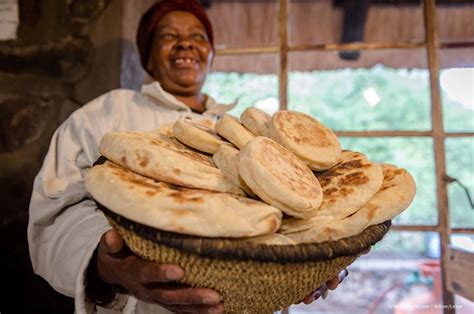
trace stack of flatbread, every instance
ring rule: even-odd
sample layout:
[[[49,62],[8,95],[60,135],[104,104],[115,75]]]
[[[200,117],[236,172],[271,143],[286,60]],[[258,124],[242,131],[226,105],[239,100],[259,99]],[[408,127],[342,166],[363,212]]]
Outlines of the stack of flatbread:
[[[225,114],[217,123],[184,119],[149,132],[113,132],[105,135],[100,144],[100,152],[108,161],[91,169],[86,177],[86,188],[96,201],[116,213],[136,222],[166,231],[205,237],[223,237],[243,239],[257,244],[278,245],[313,243],[336,240],[358,234],[369,226],[394,218],[409,206],[415,195],[415,182],[407,171],[392,165],[373,162],[363,153],[343,150],[336,135],[327,127],[309,115],[293,111],[280,111],[271,116],[256,108],[251,107],[245,110],[239,119]]]

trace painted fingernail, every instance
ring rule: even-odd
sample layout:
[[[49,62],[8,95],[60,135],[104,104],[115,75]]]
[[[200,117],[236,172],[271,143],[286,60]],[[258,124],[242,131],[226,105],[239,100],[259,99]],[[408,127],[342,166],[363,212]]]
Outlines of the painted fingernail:
[[[321,294],[319,291],[315,293],[314,296],[314,300],[317,300],[321,295]]]
[[[177,269],[170,269],[166,271],[166,275],[168,279],[172,280],[176,280],[181,278],[183,276],[183,272],[181,270]]]

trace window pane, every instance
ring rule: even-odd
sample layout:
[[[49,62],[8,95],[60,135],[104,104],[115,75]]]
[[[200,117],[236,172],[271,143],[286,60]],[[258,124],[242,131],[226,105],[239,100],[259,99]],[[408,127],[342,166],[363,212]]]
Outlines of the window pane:
[[[447,173],[450,177],[455,178],[467,188],[472,198],[474,197],[474,137],[468,138],[448,138],[445,142],[446,155]],[[455,182],[448,184],[448,193],[450,217],[451,227],[470,227],[474,228],[474,211],[471,207],[468,196],[462,186]]]
[[[447,132],[474,132],[474,94],[473,90],[474,84],[474,68],[454,68],[440,71],[440,82],[442,94],[443,115],[444,125]]]
[[[354,130],[362,131],[367,130],[431,130],[429,82],[429,75],[427,70],[411,69],[396,69],[379,66],[370,68],[309,71],[300,71],[296,70],[301,60],[296,62],[299,57],[292,54],[290,58],[291,71],[289,75],[289,109],[301,111],[315,116],[332,129],[341,131]],[[317,60],[320,56],[325,57],[328,53],[312,53],[313,57]],[[324,63],[324,59],[319,61]]]
[[[401,215],[394,219],[394,223],[406,225],[433,225],[437,223],[437,210],[436,187],[434,167],[433,142],[431,138],[398,137],[382,138],[368,138],[340,137],[342,147],[346,149],[358,151],[367,155],[369,159],[377,162],[390,163],[408,170],[414,178],[417,184],[417,190],[415,198],[409,208],[404,211]]]
[[[289,26],[290,36],[290,41],[291,45],[312,44],[339,43],[343,37],[343,28],[344,12],[343,7],[339,5],[335,6],[334,3],[342,3],[342,1],[324,0],[318,1],[292,0],[290,3]],[[361,42],[405,42],[422,41],[424,37],[424,33],[423,14],[421,5],[417,4],[403,5],[397,5],[377,4],[376,1],[372,1],[368,11],[362,39],[354,40]],[[355,24],[351,24],[350,31],[355,32]],[[359,17],[362,15],[358,12],[355,12],[351,15]]]
[[[216,47],[238,47],[255,46],[278,45],[278,17],[277,12],[278,6],[276,0],[268,0],[264,1],[213,1],[208,13],[214,30]]]
[[[217,103],[228,104],[237,102],[237,106],[228,113],[238,116],[248,107],[253,105],[271,114],[278,110],[278,76],[275,74],[278,70],[277,55],[265,55],[231,56],[216,56],[213,66],[213,72],[208,75],[203,91],[207,94],[216,99]],[[253,72],[249,68],[245,74],[245,69],[249,64],[264,65],[265,69],[259,71],[258,66],[253,66]]]
[[[381,242],[377,243],[368,254],[362,256],[349,266],[349,275],[337,289],[329,292],[328,296],[325,300],[321,298],[309,305],[302,304],[290,307],[290,314],[307,313],[343,313],[347,312],[354,313],[394,313],[395,309],[409,310],[410,303],[408,303],[409,298],[425,296],[434,292],[433,280],[440,280],[440,268],[436,265],[439,261],[430,250],[430,243],[437,242],[438,236],[435,232],[404,232],[390,231]],[[431,304],[442,304],[442,300],[426,299]],[[427,271],[427,267],[430,263],[434,264],[433,271]]]

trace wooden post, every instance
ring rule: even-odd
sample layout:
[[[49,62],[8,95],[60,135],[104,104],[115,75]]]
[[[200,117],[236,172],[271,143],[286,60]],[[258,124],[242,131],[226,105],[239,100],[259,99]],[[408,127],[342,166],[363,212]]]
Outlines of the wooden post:
[[[439,58],[438,54],[439,44],[437,29],[437,16],[435,0],[424,0],[424,15],[425,35],[430,75],[430,80],[433,138],[434,142],[435,158],[436,183],[438,204],[439,222],[440,248],[441,256],[442,282],[444,313],[455,313],[454,306],[454,297],[447,287],[446,269],[449,262],[447,249],[450,241],[450,231],[448,205],[447,185],[444,178],[446,172],[445,155],[445,147],[444,142],[445,136],[443,128],[441,99],[441,95],[439,79]]]
[[[281,111],[287,109],[288,101],[288,35],[288,22],[287,24],[288,17],[288,6],[289,0],[279,0],[279,33],[280,37],[279,56],[280,61],[279,74],[279,107]]]

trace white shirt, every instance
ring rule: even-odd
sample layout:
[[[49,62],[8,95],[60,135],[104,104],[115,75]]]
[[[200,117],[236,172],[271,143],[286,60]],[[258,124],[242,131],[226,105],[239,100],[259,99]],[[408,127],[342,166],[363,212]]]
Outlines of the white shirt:
[[[84,186],[84,175],[100,155],[98,149],[101,138],[107,132],[123,130],[138,131],[150,131],[166,123],[173,122],[183,117],[215,119],[225,113],[232,106],[218,105],[209,97],[206,106],[206,111],[202,114],[193,113],[190,108],[162,89],[157,81],[143,86],[141,92],[126,90],[113,90],[93,100],[74,112],[56,131],[53,136],[41,169],[35,179],[29,210],[28,238],[30,255],[35,273],[45,278],[54,289],[63,294],[75,298],[75,312],[80,313],[94,313],[94,305],[87,302],[85,295],[85,276],[87,267],[102,235],[111,228],[102,213],[96,209],[95,203],[91,200]],[[134,313],[170,313],[161,307],[149,305],[130,297],[123,312]]]

